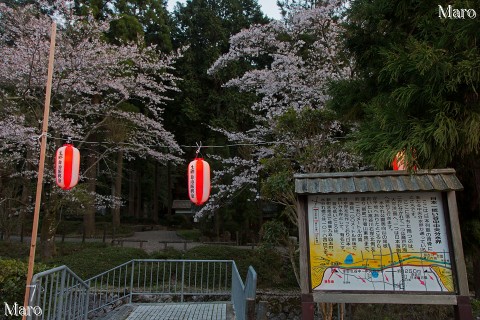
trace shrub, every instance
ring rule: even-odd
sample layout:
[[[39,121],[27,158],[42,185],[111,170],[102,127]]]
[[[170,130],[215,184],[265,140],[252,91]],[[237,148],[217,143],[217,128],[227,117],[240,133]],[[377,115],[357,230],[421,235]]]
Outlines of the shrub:
[[[14,259],[0,259],[0,295],[1,299],[0,312],[0,317],[5,314],[5,302],[12,306],[15,302],[22,306],[23,306],[26,284],[26,277],[28,269],[28,263]],[[34,270],[34,274],[46,270],[51,268],[43,264],[35,264]]]
[[[263,289],[270,288],[298,288],[293,272],[289,263],[276,250],[272,249],[253,250],[227,246],[198,246],[186,252],[184,258],[191,259],[234,260],[239,270],[241,276],[244,281],[249,265],[253,266],[258,275],[257,282],[257,286]]]
[[[81,245],[72,243],[66,243],[59,247],[59,251],[64,255],[56,257],[47,262],[57,264],[65,264],[82,279],[87,279],[100,273],[108,270],[133,259],[145,259],[150,256],[142,249],[125,247],[114,247],[107,244],[97,243],[90,243],[85,245]]]

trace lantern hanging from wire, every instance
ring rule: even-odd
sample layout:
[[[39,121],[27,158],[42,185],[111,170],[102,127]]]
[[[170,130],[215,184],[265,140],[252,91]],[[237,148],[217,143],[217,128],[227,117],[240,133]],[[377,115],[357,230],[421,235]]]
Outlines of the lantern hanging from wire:
[[[200,145],[197,151],[195,159],[189,163],[188,170],[188,191],[190,200],[196,205],[202,205],[208,200],[210,193],[211,186],[210,181],[210,167],[208,163],[204,159],[199,157]]]
[[[64,190],[69,190],[75,186],[78,182],[79,178],[80,156],[79,150],[72,145],[70,139],[65,144],[57,150],[55,160],[55,176],[57,185]]]

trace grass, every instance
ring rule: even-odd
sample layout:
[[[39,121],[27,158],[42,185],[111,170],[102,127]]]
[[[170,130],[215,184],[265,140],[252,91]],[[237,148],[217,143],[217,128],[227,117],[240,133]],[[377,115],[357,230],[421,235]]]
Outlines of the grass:
[[[186,240],[199,242],[199,240],[201,236],[202,235],[200,230],[196,229],[192,229],[190,230],[178,230],[176,231],[177,235]]]

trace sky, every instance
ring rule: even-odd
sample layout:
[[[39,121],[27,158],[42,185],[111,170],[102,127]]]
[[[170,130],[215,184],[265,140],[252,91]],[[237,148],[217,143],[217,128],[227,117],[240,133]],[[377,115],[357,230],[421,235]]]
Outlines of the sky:
[[[280,12],[277,6],[276,5],[276,0],[258,0],[258,2],[261,7],[261,9],[268,17],[276,19],[280,19]],[[184,3],[187,1],[185,0],[168,0],[168,8],[171,12],[173,8],[177,1],[178,2]]]

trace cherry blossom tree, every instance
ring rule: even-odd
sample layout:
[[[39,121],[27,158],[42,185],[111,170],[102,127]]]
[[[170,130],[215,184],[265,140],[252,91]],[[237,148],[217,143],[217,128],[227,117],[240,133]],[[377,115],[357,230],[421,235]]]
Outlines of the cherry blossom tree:
[[[178,90],[176,84],[177,78],[172,75],[173,64],[181,53],[160,54],[155,46],[147,46],[140,42],[126,45],[113,45],[105,42],[104,34],[108,30],[109,20],[99,21],[89,16],[76,16],[61,0],[52,7],[43,2],[14,8],[0,4],[0,107],[0,151],[1,155],[0,184],[16,182],[16,194],[31,194],[32,190],[28,186],[36,176],[39,146],[37,133],[40,129],[43,112],[43,97],[47,70],[50,24],[53,16],[60,26],[57,34],[51,109],[49,127],[49,163],[46,174],[46,197],[44,201],[44,221],[42,229],[42,242],[45,248],[44,255],[53,255],[53,238],[56,228],[55,217],[61,208],[78,208],[85,205],[87,226],[94,223],[95,208],[119,204],[120,199],[96,193],[94,181],[96,169],[100,161],[106,161],[110,155],[120,151],[125,158],[148,157],[162,163],[171,162],[180,164],[182,152],[171,133],[163,127],[162,106],[168,100],[166,92]],[[81,170],[83,184],[68,193],[53,187],[52,159],[54,151],[66,137],[71,137],[81,152],[84,166]],[[5,211],[28,207],[30,203],[26,195],[21,206],[3,207]],[[2,190],[0,201],[9,202]],[[121,132],[122,138],[115,137]]]
[[[359,159],[346,150],[341,139],[350,128],[336,120],[334,114],[327,108],[329,83],[334,80],[343,79],[350,76],[349,60],[345,58],[339,39],[342,29],[338,14],[341,3],[337,1],[325,1],[322,5],[292,6],[282,21],[273,21],[266,25],[255,25],[230,37],[230,50],[213,64],[208,72],[213,74],[238,61],[249,62],[253,68],[239,77],[229,80],[225,86],[256,94],[259,100],[251,106],[251,114],[256,126],[247,132],[235,133],[220,129],[232,142],[250,145],[250,151],[246,157],[235,157],[223,160],[224,169],[214,173],[216,180],[213,184],[216,190],[209,203],[198,212],[197,218],[213,213],[229,198],[242,190],[251,190],[251,201],[264,197],[284,205],[286,215],[292,223],[296,224],[295,195],[293,191],[293,174],[304,172],[337,171],[358,167]]]

